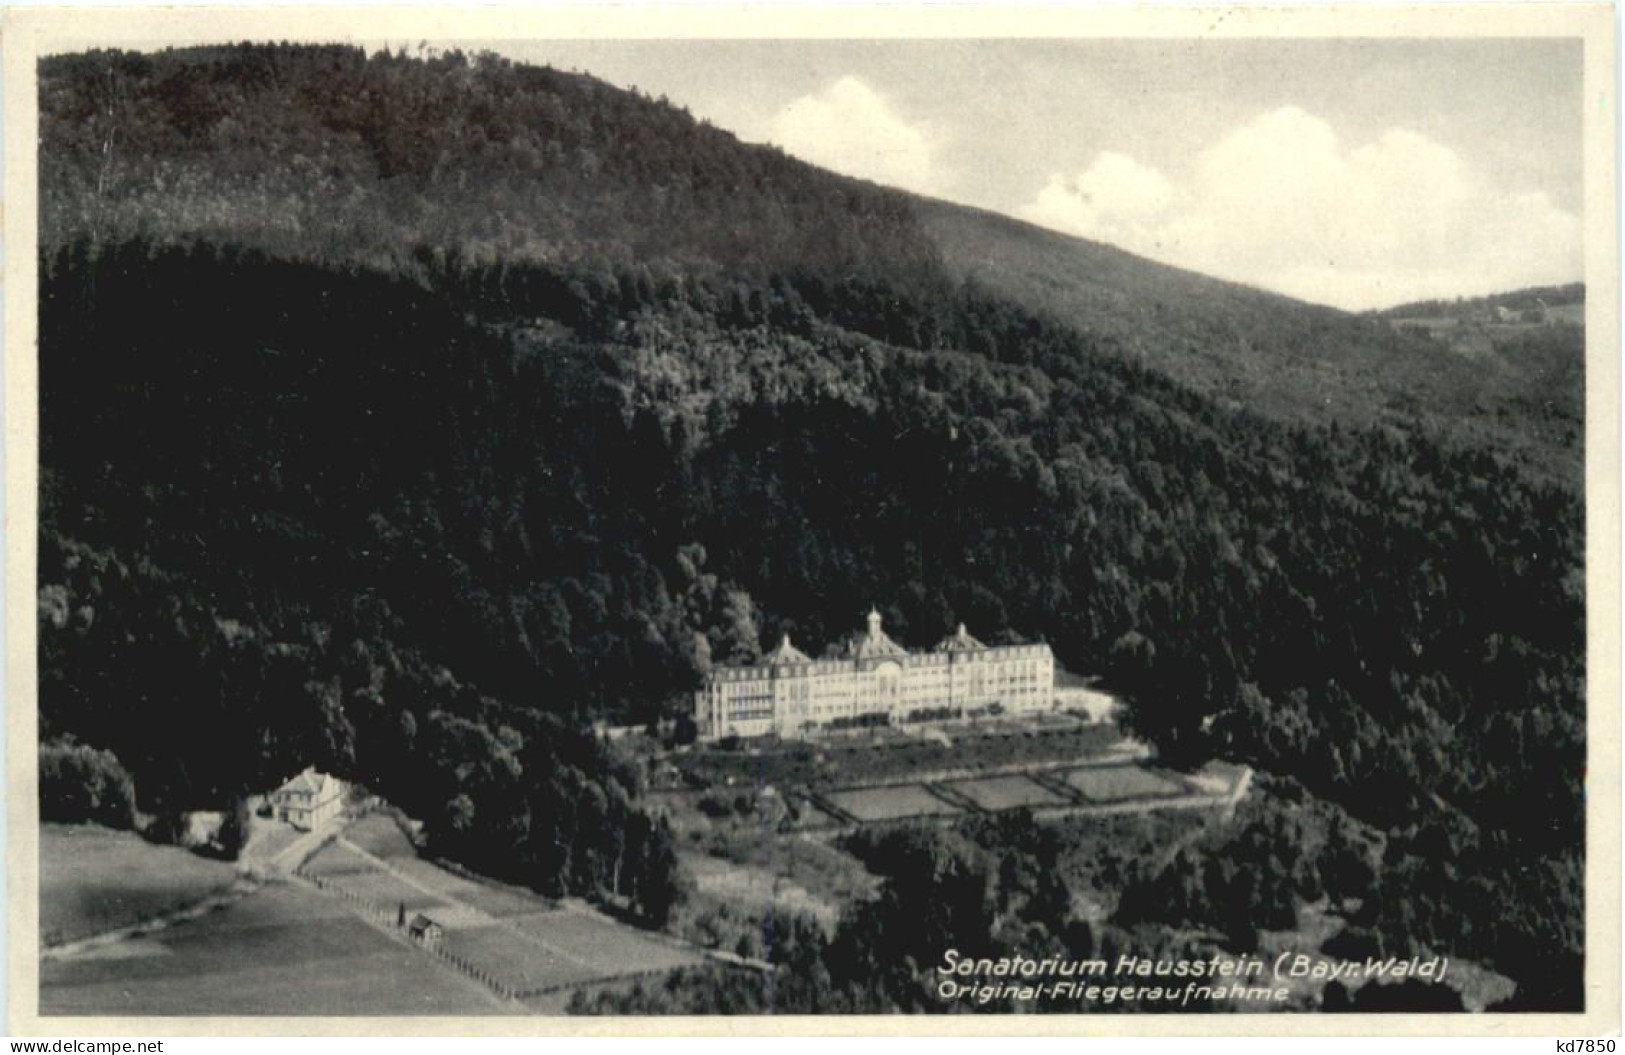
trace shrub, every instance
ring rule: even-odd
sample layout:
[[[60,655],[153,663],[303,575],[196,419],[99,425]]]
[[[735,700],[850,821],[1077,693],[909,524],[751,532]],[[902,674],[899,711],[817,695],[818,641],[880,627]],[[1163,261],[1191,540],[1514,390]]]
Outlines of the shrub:
[[[245,798],[239,796],[234,799],[224,814],[221,825],[215,837],[215,841],[223,855],[230,859],[236,859],[248,841],[251,829],[250,812]]]
[[[113,753],[83,745],[57,742],[41,744],[39,750],[41,819],[45,821],[68,823],[94,822],[115,828],[130,829],[135,825],[135,796],[133,780]]]

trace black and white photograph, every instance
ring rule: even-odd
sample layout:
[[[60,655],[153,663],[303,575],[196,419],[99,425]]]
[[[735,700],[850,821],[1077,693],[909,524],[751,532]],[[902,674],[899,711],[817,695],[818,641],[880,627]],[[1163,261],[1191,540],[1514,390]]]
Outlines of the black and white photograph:
[[[8,41],[7,77],[33,100],[7,99],[7,163],[30,157],[27,241],[6,240],[34,327],[8,350],[8,442],[22,400],[28,486],[8,488],[11,623],[31,679],[10,694],[10,829],[14,1023],[246,1020],[245,1031],[292,1029],[294,1020],[384,1018],[409,1032],[480,1017],[523,1031],[677,1016],[1043,1016],[1062,1032],[1112,1028],[1094,1015],[1248,1016],[1251,1024],[1424,1014],[1512,1033],[1542,1015],[1618,1030],[1617,274],[1614,187],[1613,9],[1548,5],[1397,36],[1324,8],[1312,32],[1269,34],[1215,11],[1182,33],[1101,32],[1082,8],[1043,29],[827,35],[549,32],[545,17],[480,31],[288,15],[247,25],[134,20]]]

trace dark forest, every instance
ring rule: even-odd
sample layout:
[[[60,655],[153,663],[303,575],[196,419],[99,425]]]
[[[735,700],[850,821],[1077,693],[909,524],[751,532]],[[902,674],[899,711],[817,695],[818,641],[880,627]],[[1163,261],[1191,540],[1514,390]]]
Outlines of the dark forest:
[[[458,54],[423,61],[338,48],[245,47],[52,58],[41,66],[40,737],[52,758],[43,815],[120,822],[230,801],[314,762],[366,785],[425,821],[439,853],[546,892],[624,898],[657,925],[683,892],[670,832],[640,802],[640,776],[591,734],[592,726],[674,718],[709,664],[747,660],[780,634],[831,641],[874,601],[899,639],[920,646],[965,620],[991,641],[1047,640],[1066,669],[1097,674],[1129,703],[1129,725],[1174,766],[1224,757],[1270,774],[1272,802],[1229,847],[1189,847],[1132,893],[1110,933],[1072,923],[1044,864],[1060,834],[1016,821],[856,847],[887,886],[828,939],[780,935],[783,984],[695,973],[630,1010],[923,1010],[910,974],[945,944],[1049,943],[1084,956],[1178,925],[1210,925],[1234,943],[1303,900],[1349,900],[1364,948],[1394,956],[1429,949],[1479,961],[1517,981],[1517,1009],[1576,1009],[1582,1000],[1585,728],[1584,511],[1575,482],[1580,405],[1517,418],[1523,371],[1473,406],[1371,401],[1345,418],[1315,420],[1284,396],[1254,406],[1133,351],[1168,336],[965,274],[927,211],[906,196],[825,173],[588,78]],[[1385,361],[1440,353],[1365,319],[1212,285],[1214,341],[1273,327],[1297,356],[1356,344]],[[1406,375],[1446,385],[1456,365]],[[1180,341],[1200,339],[1191,314],[1177,320]]]

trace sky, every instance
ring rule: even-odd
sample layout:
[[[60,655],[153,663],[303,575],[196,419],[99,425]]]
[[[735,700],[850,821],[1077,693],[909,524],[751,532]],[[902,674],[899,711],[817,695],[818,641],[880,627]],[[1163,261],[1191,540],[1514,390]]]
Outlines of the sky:
[[[1582,50],[1578,40],[1191,40],[543,41],[473,43],[521,60],[581,71],[670,101],[750,142],[772,143],[807,161],[854,176],[1005,214],[1196,270],[1342,308],[1367,309],[1423,298],[1477,295],[1582,278]]]

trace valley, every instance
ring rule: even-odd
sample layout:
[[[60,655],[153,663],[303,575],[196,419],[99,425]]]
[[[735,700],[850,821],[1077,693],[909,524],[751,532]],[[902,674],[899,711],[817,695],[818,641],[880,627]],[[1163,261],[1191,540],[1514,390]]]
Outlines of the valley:
[[[245,800],[313,767],[379,798],[399,819],[363,816],[322,848],[288,837],[286,877],[208,913],[82,956],[45,957],[42,1008],[79,1013],[404,1013],[792,1014],[943,1013],[927,972],[947,946],[989,954],[1207,959],[1296,946],[1335,959],[1441,957],[1472,966],[1461,989],[1301,987],[1286,1008],[1571,1011],[1584,1005],[1587,715],[1583,329],[1566,323],[1484,322],[1485,353],[1377,315],[1355,315],[1175,270],[1104,246],[830,173],[593,78],[477,54],[248,45],[54,55],[40,64],[38,718],[43,823],[110,830],[116,854],[56,837],[44,841],[51,935],[85,934],[217,895],[236,881],[224,860],[132,867],[128,910],[86,909],[86,889],[175,840],[199,811],[236,819]],[[1034,648],[1122,704],[1111,723],[1037,704],[1023,717],[947,692],[872,730],[855,702],[808,741],[792,726],[699,728],[694,697],[723,671],[822,663],[788,643],[839,641],[865,614],[916,654],[976,634],[988,650]],[[761,694],[734,694],[733,710],[760,721]],[[988,1011],[1053,1011],[1011,998]]]

